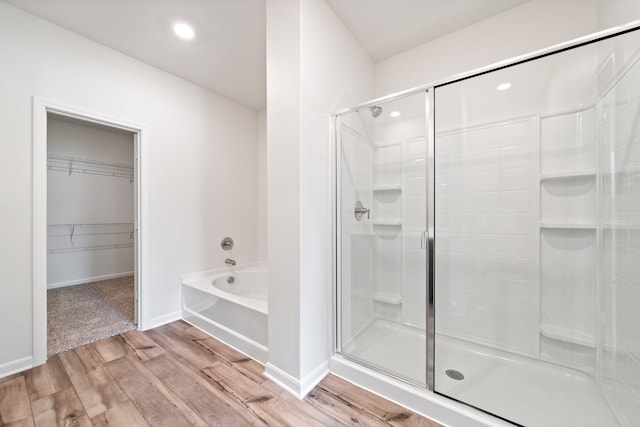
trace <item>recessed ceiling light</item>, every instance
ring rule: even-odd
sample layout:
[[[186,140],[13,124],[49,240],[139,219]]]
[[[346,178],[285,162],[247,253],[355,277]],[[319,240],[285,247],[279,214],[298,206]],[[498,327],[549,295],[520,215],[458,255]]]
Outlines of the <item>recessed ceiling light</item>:
[[[503,91],[508,89],[511,87],[511,83],[505,82],[506,83],[499,84],[496,89],[499,91]]]
[[[390,116],[395,118],[400,116],[402,114],[398,111],[394,111],[390,113]]]
[[[195,32],[193,28],[188,24],[181,22],[173,24],[173,28],[174,32],[179,38],[186,40],[190,40],[194,38]]]

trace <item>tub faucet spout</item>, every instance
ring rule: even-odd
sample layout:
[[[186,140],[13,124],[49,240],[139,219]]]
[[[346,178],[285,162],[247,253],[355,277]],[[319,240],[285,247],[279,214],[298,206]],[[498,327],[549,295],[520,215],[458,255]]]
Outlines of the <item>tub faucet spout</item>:
[[[234,266],[236,265],[236,261],[232,259],[228,258],[224,260],[227,265]]]

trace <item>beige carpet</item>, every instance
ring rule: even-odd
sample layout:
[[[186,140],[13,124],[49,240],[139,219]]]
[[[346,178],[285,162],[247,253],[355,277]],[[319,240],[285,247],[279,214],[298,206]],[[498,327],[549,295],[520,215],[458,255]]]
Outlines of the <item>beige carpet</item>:
[[[135,329],[134,308],[134,276],[128,276],[120,278],[67,287],[48,290],[47,295],[47,334],[47,344],[49,356],[131,330]]]

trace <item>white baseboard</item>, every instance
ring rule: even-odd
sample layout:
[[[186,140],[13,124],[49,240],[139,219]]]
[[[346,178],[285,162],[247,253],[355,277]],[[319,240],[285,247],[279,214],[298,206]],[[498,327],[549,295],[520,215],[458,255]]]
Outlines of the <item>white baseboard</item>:
[[[296,379],[290,375],[276,367],[270,363],[267,363],[265,366],[264,376],[270,380],[274,382],[286,391],[300,399],[300,395],[299,391],[300,387],[300,382]]]
[[[328,361],[325,361],[300,380],[297,379],[269,363],[265,364],[265,369],[264,376],[277,384],[285,390],[299,399],[304,399],[309,392],[329,373],[329,365]]]
[[[325,361],[318,366],[303,378],[300,380],[301,399],[303,398],[321,382],[330,371],[329,366],[329,361]]]
[[[105,275],[91,277],[72,280],[70,281],[60,282],[47,284],[47,289],[52,289],[83,284],[99,281],[112,279],[134,275],[133,271],[128,272],[124,272]]]
[[[174,321],[182,319],[182,315],[181,311],[178,311],[170,313],[150,319],[148,323],[148,328],[144,329],[152,329],[156,327],[161,326]]]
[[[23,358],[13,361],[5,363],[0,365],[0,378],[3,378],[13,374],[27,370],[33,367],[33,356],[28,356]]]

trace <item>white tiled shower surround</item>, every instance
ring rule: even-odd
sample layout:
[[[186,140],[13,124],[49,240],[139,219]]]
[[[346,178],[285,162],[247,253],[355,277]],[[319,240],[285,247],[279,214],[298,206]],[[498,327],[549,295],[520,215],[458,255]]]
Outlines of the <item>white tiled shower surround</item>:
[[[436,328],[437,332],[528,355],[537,357],[539,346],[538,330],[540,306],[539,281],[537,275],[537,205],[535,188],[531,184],[537,165],[535,156],[537,141],[535,137],[536,117],[525,117],[502,122],[440,133],[436,137],[435,187],[436,261]]]

